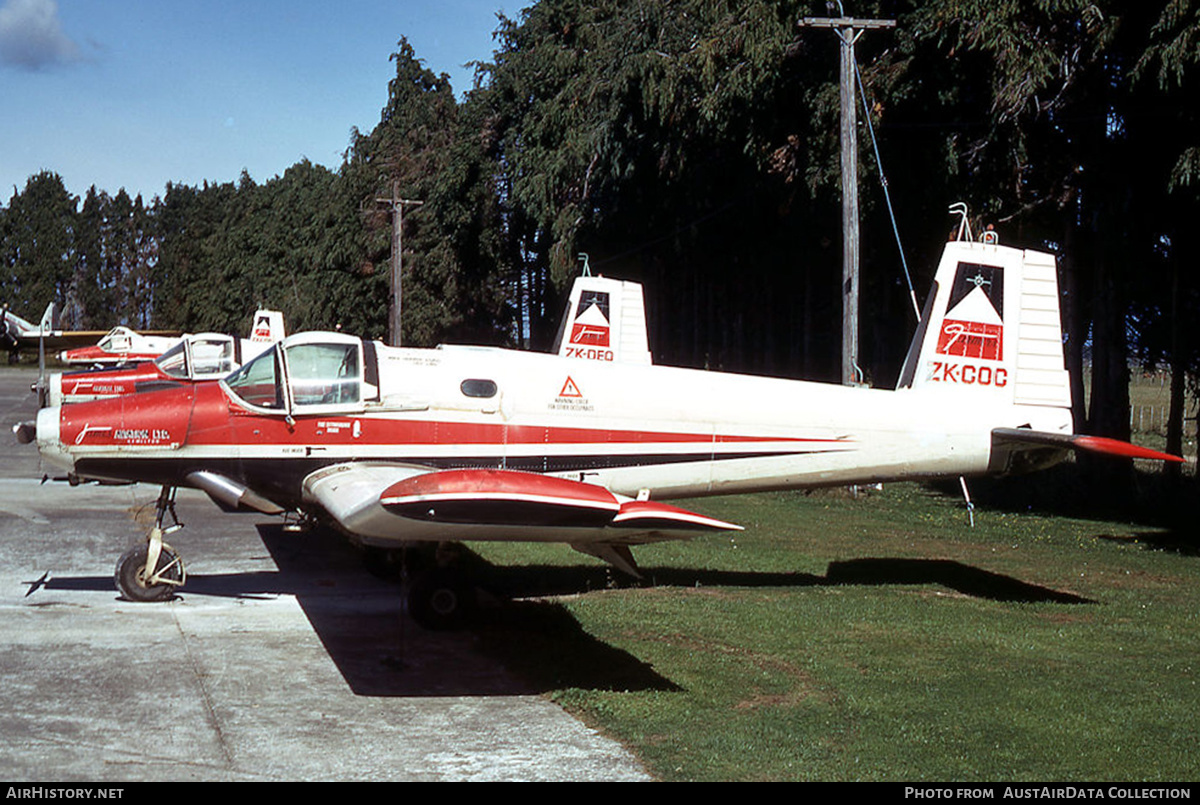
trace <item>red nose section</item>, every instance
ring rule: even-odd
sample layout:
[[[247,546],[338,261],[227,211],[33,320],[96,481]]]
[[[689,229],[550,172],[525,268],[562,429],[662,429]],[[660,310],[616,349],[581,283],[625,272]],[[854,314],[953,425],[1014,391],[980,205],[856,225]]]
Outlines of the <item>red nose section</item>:
[[[72,405],[63,407],[60,422],[60,439],[65,448],[146,447],[175,447],[185,442],[194,398],[193,389],[189,386],[154,393],[130,395]]]

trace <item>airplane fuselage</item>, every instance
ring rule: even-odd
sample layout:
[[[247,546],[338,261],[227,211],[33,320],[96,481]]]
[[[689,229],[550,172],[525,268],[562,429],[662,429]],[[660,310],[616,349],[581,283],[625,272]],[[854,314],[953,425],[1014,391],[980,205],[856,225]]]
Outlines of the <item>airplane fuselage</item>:
[[[305,405],[280,395],[279,408],[247,403],[222,382],[136,395],[123,400],[67,406],[38,421],[38,432],[45,454],[79,477],[185,485],[188,474],[204,468],[232,478],[285,507],[301,505],[301,481],[319,467],[353,461],[383,461],[432,468],[500,468],[542,473],[593,484],[630,497],[646,489],[655,499],[988,472],[991,458],[991,429],[998,424],[1071,432],[1068,413],[1046,408],[1045,422],[1029,423],[1029,412],[943,392],[888,391],[666,367],[579,362],[553,356],[485,348],[398,349],[374,345],[378,369],[377,391],[350,403]]]
[[[356,542],[385,549],[425,542],[496,540],[561,542],[636,574],[630,546],[741,527],[661,501],[682,497],[1024,471],[1046,466],[1077,450],[1173,461],[1180,459],[1130,444],[1073,433],[1069,379],[1064,367],[1055,264],[1051,255],[988,244],[948,243],[896,390],[880,390],[652,365],[638,295],[623,284],[573,294],[557,355],[474,347],[395,348],[337,333],[303,333],[287,337],[220,380],[43,409],[35,422],[14,429],[20,442],[36,438],[44,458],[72,479],[147,482],[163,486],[146,549],[126,552],[115,574],[119,590],[134,600],[160,600],[184,581],[177,556],[162,540],[177,486],[200,488],[223,508],[277,514],[290,510],[334,524]],[[461,600],[460,590],[427,600]]]

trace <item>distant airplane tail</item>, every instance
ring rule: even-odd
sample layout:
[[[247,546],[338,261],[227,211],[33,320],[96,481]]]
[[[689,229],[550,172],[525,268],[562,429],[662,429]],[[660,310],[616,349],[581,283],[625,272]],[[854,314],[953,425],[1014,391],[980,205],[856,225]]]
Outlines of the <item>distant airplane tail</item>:
[[[5,304],[3,312],[4,333],[14,342],[23,337],[36,337],[40,330],[38,326],[16,315]],[[48,318],[53,316],[53,302],[47,308],[42,320],[42,326],[49,332],[52,327],[52,322],[48,322]]]
[[[575,280],[553,351],[561,356],[582,361],[651,364],[652,360],[648,345],[646,318],[642,286],[637,283],[584,274]]]
[[[44,336],[53,332],[54,328],[54,321],[56,314],[56,306],[52,301],[45,310],[39,326],[37,329],[37,334]]]
[[[282,313],[278,311],[260,309],[255,313],[251,332],[250,341],[257,343],[273,343],[283,339],[286,335]]]

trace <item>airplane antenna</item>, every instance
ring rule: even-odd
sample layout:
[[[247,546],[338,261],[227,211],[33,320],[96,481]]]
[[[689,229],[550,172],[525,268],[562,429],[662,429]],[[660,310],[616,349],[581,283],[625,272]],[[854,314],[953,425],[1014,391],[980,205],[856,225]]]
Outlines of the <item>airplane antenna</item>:
[[[589,255],[586,253],[579,253],[578,258],[583,264],[583,271],[582,276],[591,276],[589,261]]]
[[[969,242],[973,240],[969,222],[968,212],[968,208],[965,202],[957,202],[949,206],[949,214],[954,215],[960,215],[961,217],[956,239],[960,241],[965,240]]]

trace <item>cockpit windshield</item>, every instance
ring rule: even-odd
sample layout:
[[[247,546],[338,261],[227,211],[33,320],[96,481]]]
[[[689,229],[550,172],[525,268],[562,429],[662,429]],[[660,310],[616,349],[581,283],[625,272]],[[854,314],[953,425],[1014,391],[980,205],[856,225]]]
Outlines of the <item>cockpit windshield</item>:
[[[184,340],[180,342],[154,361],[164,373],[170,376],[185,379],[189,377],[189,369]]]
[[[188,336],[158,358],[155,362],[164,373],[172,377],[183,379],[212,379],[226,375],[235,368],[233,339],[227,336],[214,335],[210,336]]]
[[[276,348],[271,348],[244,365],[236,372],[225,379],[225,383],[233,393],[248,404],[259,407],[283,410],[284,406]]]

